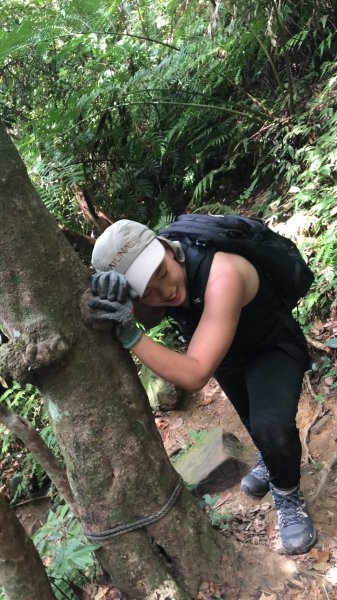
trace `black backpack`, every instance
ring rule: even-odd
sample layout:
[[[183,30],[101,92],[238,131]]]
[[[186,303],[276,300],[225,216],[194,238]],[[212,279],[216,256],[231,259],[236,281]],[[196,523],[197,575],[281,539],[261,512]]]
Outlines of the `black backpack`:
[[[186,214],[179,217],[172,225],[160,232],[160,236],[198,246],[216,248],[221,251],[234,253],[243,256],[258,268],[291,308],[296,306],[300,298],[306,295],[314,279],[314,275],[302,257],[296,245],[289,239],[271,230],[262,219],[232,215],[219,216]]]

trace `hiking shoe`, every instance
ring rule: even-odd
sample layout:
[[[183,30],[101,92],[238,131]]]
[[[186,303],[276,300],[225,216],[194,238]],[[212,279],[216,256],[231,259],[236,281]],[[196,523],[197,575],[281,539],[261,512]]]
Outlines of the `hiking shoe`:
[[[278,515],[281,541],[286,554],[299,554],[306,553],[315,543],[317,538],[317,534],[307,510],[302,492],[298,488],[294,491],[284,495],[280,493],[271,485],[270,488]]]
[[[254,465],[247,475],[241,480],[241,489],[244,493],[260,497],[263,497],[269,490],[269,472],[263,460],[261,455],[259,454],[258,462]]]

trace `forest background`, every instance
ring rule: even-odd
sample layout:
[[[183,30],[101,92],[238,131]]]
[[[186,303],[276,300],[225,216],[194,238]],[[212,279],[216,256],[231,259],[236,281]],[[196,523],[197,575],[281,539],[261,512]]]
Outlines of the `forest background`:
[[[315,316],[329,320],[336,310],[337,216],[337,135],[336,131],[337,61],[337,8],[332,0],[306,1],[259,0],[246,2],[193,0],[78,1],[2,0],[0,11],[0,116],[17,146],[41,198],[87,265],[95,237],[111,222],[123,217],[139,220],[158,230],[182,212],[222,214],[237,212],[262,217],[281,232],[294,238],[316,273],[316,280],[300,308],[300,320],[308,334]],[[36,388],[15,383],[3,393],[2,401],[34,423],[56,455],[59,451]],[[83,541],[78,533],[76,546],[64,547],[62,557],[55,557],[55,569],[84,569],[92,564],[89,551],[83,554]],[[25,493],[34,476],[39,486],[44,474],[30,453],[23,452],[18,465],[25,476],[15,488],[14,499]],[[9,464],[19,447],[9,431],[2,428],[2,456]],[[331,361],[323,366],[326,377],[336,377],[337,368]],[[336,349],[335,337],[327,342]],[[69,516],[69,527],[78,527]],[[68,521],[63,514],[60,525]]]

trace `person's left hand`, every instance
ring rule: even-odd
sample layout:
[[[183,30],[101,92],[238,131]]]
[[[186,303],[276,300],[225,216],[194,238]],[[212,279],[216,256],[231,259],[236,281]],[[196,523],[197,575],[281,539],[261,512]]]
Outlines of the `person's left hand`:
[[[91,316],[91,321],[98,323],[107,323],[116,325],[116,333],[117,337],[122,344],[124,348],[130,349],[139,341],[142,336],[142,332],[140,328],[138,328],[134,314],[133,302],[129,296],[123,303],[115,301],[111,302],[106,299],[99,299],[91,296],[88,301],[88,306],[98,312]]]

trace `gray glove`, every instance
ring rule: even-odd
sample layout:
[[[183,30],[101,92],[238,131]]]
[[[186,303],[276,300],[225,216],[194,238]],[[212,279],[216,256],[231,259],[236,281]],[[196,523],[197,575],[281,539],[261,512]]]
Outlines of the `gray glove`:
[[[140,328],[137,327],[136,320],[133,313],[133,304],[129,296],[123,303],[115,301],[111,302],[105,299],[97,299],[92,297],[88,301],[89,306],[99,312],[91,317],[94,322],[102,322],[116,325],[116,333],[117,337],[122,344],[124,348],[130,349],[139,341],[142,336],[142,332]]]
[[[133,299],[136,299],[137,295],[133,290],[130,290],[128,282],[125,275],[112,270],[106,272],[100,271],[91,276],[91,290],[93,294],[98,296],[102,299],[106,299],[113,302],[116,301],[122,303],[126,301],[129,296]]]

